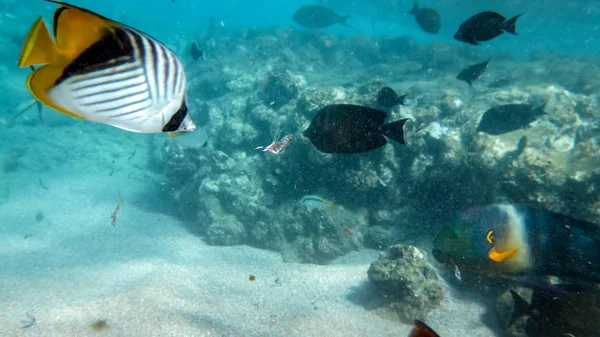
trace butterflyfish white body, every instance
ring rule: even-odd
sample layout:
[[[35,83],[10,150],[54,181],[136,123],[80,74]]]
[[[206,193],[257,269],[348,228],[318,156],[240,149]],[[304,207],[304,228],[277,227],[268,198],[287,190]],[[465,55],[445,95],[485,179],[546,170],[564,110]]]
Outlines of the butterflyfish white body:
[[[27,77],[27,86],[32,95],[40,102],[63,113],[77,118],[110,125],[132,132],[147,133],[194,131],[196,127],[188,113],[186,98],[186,80],[183,65],[174,53],[161,43],[142,32],[89,11],[63,2],[48,0],[61,6],[54,14],[54,40],[42,18],[38,19],[31,28],[23,47],[18,63],[19,67],[45,64]]]

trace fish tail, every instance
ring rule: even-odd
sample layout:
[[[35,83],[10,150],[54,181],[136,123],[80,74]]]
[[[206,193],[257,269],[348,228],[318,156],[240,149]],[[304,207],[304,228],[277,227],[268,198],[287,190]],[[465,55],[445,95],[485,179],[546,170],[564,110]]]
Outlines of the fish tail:
[[[401,144],[405,144],[403,127],[408,118],[400,120],[390,123],[386,124],[382,126],[382,134],[400,143]]]
[[[346,23],[347,20],[353,17],[348,15],[347,15],[345,16],[340,16],[339,19],[339,23],[344,26],[351,28],[355,28],[354,27]]]
[[[503,30],[515,35],[519,35],[516,32],[516,23],[517,19],[523,14],[519,14],[508,20],[503,23],[501,28],[503,29]]]
[[[419,11],[419,8],[416,2],[414,2],[413,8],[406,14],[417,15]]]
[[[530,304],[522,297],[517,293],[511,289],[509,291],[514,301],[514,309],[509,322],[509,326],[513,324],[517,319],[523,316],[526,316],[530,314]]]
[[[543,103],[536,107],[535,107],[533,112],[534,116],[540,116],[546,114],[545,109],[546,103]]]
[[[397,104],[404,105],[406,96],[408,95],[406,94],[400,96],[398,96],[397,103]]]
[[[18,62],[18,67],[27,67],[40,64],[47,64],[51,63],[55,60],[58,53],[58,49],[56,44],[52,38],[48,29],[42,17],[40,17],[32,26],[29,31],[23,46],[21,52]]]

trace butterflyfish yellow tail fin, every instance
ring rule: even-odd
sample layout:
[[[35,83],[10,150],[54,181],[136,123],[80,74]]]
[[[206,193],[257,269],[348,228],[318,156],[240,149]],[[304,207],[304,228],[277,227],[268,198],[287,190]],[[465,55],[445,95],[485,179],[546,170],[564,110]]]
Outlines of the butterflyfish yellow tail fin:
[[[111,28],[119,26],[119,24],[94,12],[62,2],[46,0],[62,6],[56,10],[54,14],[54,34],[57,46],[66,57],[71,60],[78,56],[89,47],[106,36],[111,33]]]
[[[57,47],[42,17],[40,17],[32,26],[29,31],[23,46],[21,52],[18,62],[18,67],[27,67],[40,64],[47,64],[52,63],[55,61],[57,53]]]

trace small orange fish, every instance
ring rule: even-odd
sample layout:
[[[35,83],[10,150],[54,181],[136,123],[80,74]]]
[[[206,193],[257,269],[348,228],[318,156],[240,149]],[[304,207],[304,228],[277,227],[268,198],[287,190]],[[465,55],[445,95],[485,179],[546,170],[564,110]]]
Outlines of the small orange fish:
[[[254,281],[256,279],[255,275],[249,275],[249,281]]]
[[[353,236],[353,234],[351,230],[347,228],[344,228],[344,232],[350,236]]]
[[[409,336],[407,337],[440,337],[437,333],[423,322],[419,321],[420,320],[415,320],[414,323],[414,327]]]

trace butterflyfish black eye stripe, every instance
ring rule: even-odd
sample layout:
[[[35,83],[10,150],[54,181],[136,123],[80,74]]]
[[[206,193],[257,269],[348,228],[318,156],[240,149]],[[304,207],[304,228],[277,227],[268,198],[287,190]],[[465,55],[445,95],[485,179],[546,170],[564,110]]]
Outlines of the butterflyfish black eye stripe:
[[[177,131],[180,127],[181,124],[184,120],[188,113],[188,109],[186,104],[185,99],[180,108],[171,118],[164,127],[162,131],[165,132],[170,132]]]

